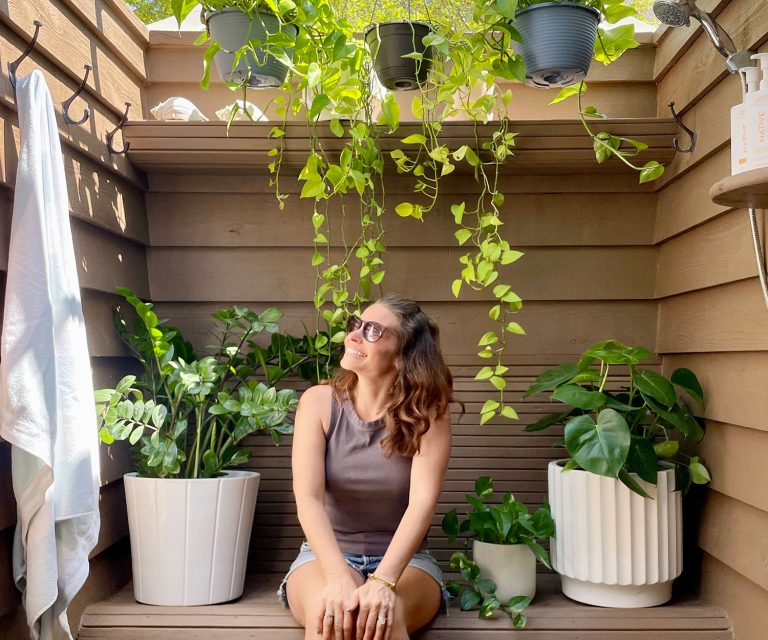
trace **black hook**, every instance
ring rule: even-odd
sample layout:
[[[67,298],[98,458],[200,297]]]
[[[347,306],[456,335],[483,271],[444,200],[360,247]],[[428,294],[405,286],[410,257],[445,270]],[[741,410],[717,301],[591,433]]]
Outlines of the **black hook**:
[[[678,137],[673,139],[673,146],[675,150],[681,153],[692,153],[696,147],[697,139],[697,134],[685,125],[677,112],[676,112],[674,107],[675,103],[672,100],[668,105],[676,122],[688,135],[690,139],[690,145],[686,148],[681,148]]]
[[[19,58],[12,62],[8,63],[8,69],[10,81],[13,87],[16,88],[16,70],[21,63],[32,51],[37,41],[40,29],[43,25],[40,20],[34,20],[35,30],[32,40]]]
[[[68,110],[71,104],[84,89],[88,80],[92,67],[91,65],[85,63],[84,67],[85,71],[85,75],[79,87],[71,97],[62,103],[63,113],[64,123],[78,125],[85,123],[88,119],[90,114],[89,108],[84,108],[84,113],[80,120],[75,121],[70,116]]]
[[[124,114],[114,129],[106,134],[107,148],[111,154],[124,154],[130,149],[130,141],[126,142],[124,141],[123,149],[118,151],[112,146],[113,138],[117,131],[121,129],[128,119],[128,113],[132,103],[125,102],[126,107]]]

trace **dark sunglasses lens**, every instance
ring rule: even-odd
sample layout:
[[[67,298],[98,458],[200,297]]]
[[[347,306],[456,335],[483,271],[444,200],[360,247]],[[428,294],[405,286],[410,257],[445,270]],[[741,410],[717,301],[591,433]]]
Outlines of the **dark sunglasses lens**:
[[[383,330],[381,326],[372,322],[368,322],[364,324],[363,334],[366,340],[370,342],[375,342],[380,339],[383,333]]]
[[[346,325],[347,333],[350,333],[356,330],[363,324],[360,318],[353,315],[348,317]]]

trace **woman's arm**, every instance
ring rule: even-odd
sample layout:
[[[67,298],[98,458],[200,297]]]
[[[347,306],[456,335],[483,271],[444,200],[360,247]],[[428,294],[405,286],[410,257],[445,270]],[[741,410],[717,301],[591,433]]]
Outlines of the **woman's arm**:
[[[303,393],[297,409],[292,448],[292,465],[293,485],[299,521],[312,550],[320,563],[327,585],[322,596],[323,606],[321,610],[310,613],[306,621],[307,626],[314,623],[318,632],[324,631],[324,637],[328,636],[328,629],[323,629],[329,619],[324,619],[325,612],[333,612],[335,625],[339,625],[336,637],[341,638],[340,626],[344,619],[344,610],[356,606],[357,600],[353,595],[357,586],[343,557],[324,506],[325,486],[325,453],[326,443],[323,422],[327,422],[332,399],[330,386],[314,386]]]

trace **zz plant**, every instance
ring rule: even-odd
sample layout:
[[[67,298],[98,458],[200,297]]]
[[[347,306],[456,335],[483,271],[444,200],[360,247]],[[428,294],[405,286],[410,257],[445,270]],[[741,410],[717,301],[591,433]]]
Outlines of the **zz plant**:
[[[134,375],[125,376],[114,388],[97,390],[95,396],[100,438],[108,445],[117,440],[127,440],[136,447],[139,474],[146,477],[176,478],[203,478],[220,476],[225,469],[244,464],[249,458],[249,450],[239,447],[243,439],[254,433],[269,432],[277,445],[281,435],[293,433],[287,417],[297,406],[296,392],[291,389],[278,390],[253,378],[254,369],[245,352],[249,343],[260,333],[277,334],[281,312],[277,309],[267,309],[260,314],[241,307],[221,310],[215,314],[219,339],[211,354],[195,360],[188,342],[184,341],[179,332],[158,319],[150,304],[142,301],[127,289],[118,289],[137,314],[133,324],[117,311],[117,319],[120,335],[144,367],[144,375],[140,383]],[[278,375],[274,363],[267,372],[274,380]]]
[[[537,431],[555,424],[564,424],[564,443],[570,458],[565,468],[581,468],[596,474],[618,479],[632,490],[643,496],[648,496],[631,474],[635,474],[645,481],[655,485],[660,462],[665,461],[675,465],[679,487],[686,491],[691,484],[707,484],[710,480],[709,473],[697,456],[688,456],[680,450],[680,440],[698,443],[705,435],[702,427],[678,392],[685,392],[703,409],[705,400],[702,388],[695,374],[687,368],[677,368],[669,378],[639,364],[651,357],[650,352],[641,347],[629,347],[613,339],[593,345],[582,354],[578,362],[562,364],[543,373],[527,390],[526,397],[550,390],[550,398],[565,405],[568,410],[546,416],[526,427],[526,431]],[[609,375],[616,366],[628,369],[628,385],[617,391],[608,389]]]

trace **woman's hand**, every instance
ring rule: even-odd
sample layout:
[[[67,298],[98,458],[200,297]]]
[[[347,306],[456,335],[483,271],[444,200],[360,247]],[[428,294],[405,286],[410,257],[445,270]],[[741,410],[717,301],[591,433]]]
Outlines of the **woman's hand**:
[[[320,594],[321,604],[316,620],[317,635],[322,635],[323,640],[353,640],[352,633],[354,612],[358,605],[357,592],[358,585],[350,575],[336,580],[330,580]]]
[[[356,629],[356,640],[388,640],[391,635],[395,611],[396,596],[394,592],[385,585],[370,579],[356,590],[359,606]]]

